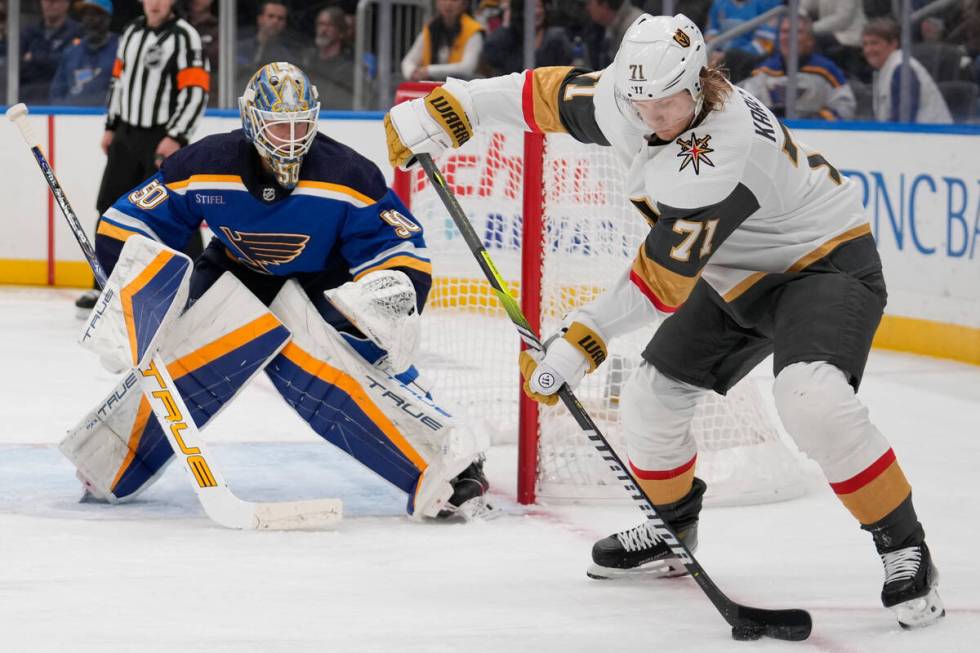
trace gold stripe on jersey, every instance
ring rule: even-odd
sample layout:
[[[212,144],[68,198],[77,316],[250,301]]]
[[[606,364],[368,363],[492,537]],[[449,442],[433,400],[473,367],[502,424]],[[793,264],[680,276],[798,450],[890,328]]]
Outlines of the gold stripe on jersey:
[[[660,213],[651,202],[649,198],[645,196],[635,196],[630,198],[630,201],[643,216],[652,229],[660,217]]]
[[[96,234],[107,236],[120,241],[126,241],[130,236],[140,233],[134,230],[129,230],[112,224],[103,220],[99,220]]]
[[[867,222],[844,232],[825,242],[795,262],[787,268],[787,272],[799,272],[830,254],[835,249],[842,244],[871,234],[871,227]],[[755,272],[744,279],[723,295],[723,299],[729,303],[735,300],[767,275],[763,272]]]
[[[692,277],[687,277],[670,270],[648,257],[644,243],[640,248],[632,266],[632,271],[644,284],[662,304],[674,309],[682,304],[690,294],[700,276],[700,272]]]
[[[723,296],[724,301],[729,302],[733,301],[740,296],[764,277],[767,275],[763,272],[755,272],[744,279],[735,286]]]
[[[182,180],[173,181],[166,184],[167,188],[174,190],[180,190],[185,188],[191,184],[228,183],[243,184],[242,177],[238,175],[216,174],[197,174]]]
[[[374,266],[366,268],[358,273],[353,277],[355,281],[360,279],[370,272],[387,269],[408,268],[431,276],[432,272],[432,266],[431,262],[411,256],[405,255],[389,258]]]
[[[567,130],[560,120],[559,106],[561,101],[560,94],[562,85],[574,68],[566,66],[553,66],[533,69],[527,73],[529,77],[532,109],[534,122],[539,130],[546,133],[560,132],[564,134]]]
[[[864,236],[871,234],[871,228],[869,223],[864,223],[845,232],[827,241],[811,252],[801,258],[788,268],[788,272],[798,272],[826,256],[837,247],[845,242]]]

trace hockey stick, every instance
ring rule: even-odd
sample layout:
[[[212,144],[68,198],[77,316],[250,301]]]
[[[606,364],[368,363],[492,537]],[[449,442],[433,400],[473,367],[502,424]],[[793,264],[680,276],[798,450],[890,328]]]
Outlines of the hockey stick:
[[[196,426],[161,356],[152,350],[146,353],[136,366],[143,392],[174,452],[183,462],[192,486],[205,512],[213,521],[228,528],[285,530],[322,527],[338,521],[342,515],[342,502],[338,499],[324,499],[300,501],[260,503],[245,501],[234,495],[213,463]],[[107,277],[96,257],[92,246],[36,139],[27,118],[28,110],[24,104],[17,104],[7,110],[6,115],[18,128],[38,163],[56,201],[91,267],[100,287],[104,287]]]
[[[657,513],[650,499],[598,428],[566,383],[558,391],[559,396],[581,429],[624,486],[651,524],[653,529],[667,544],[724,618],[732,627],[732,635],[736,640],[757,639],[763,636],[784,640],[797,641],[805,640],[811,632],[812,621],[808,612],[798,609],[769,610],[745,606],[734,602],[723,593],[709,577],[691,552]],[[422,153],[417,158],[504,308],[525,343],[535,351],[543,351],[543,345],[531,328],[518,303],[509,293],[503,280],[478,236],[430,155]]]

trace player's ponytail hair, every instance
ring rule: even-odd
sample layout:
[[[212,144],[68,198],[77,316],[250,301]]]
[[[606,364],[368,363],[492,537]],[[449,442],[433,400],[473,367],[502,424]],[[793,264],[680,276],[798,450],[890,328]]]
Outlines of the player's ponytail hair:
[[[704,110],[709,111],[719,110],[722,106],[732,91],[732,87],[729,81],[727,71],[721,68],[707,66],[702,69],[699,75],[702,87]]]

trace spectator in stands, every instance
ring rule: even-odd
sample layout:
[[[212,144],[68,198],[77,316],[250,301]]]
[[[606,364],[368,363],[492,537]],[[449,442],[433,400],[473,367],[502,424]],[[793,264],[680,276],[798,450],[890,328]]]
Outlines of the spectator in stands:
[[[815,40],[812,21],[805,15],[800,15],[798,22],[798,71],[795,107],[797,117],[829,120],[852,119],[855,113],[856,99],[843,73],[833,61],[815,51]],[[789,53],[791,29],[790,17],[784,15],[780,22],[778,51],[762,62],[752,71],[752,76],[739,84],[772,109],[775,114],[781,117],[785,115],[787,79],[786,74],[786,63]]]
[[[980,84],[980,0],[963,0],[956,25],[949,33],[948,42],[961,45],[965,48],[967,54],[972,61],[976,82]]]
[[[799,5],[801,9],[814,19],[813,30],[819,41],[827,34],[841,45],[859,49],[861,44],[861,31],[866,21],[861,0],[801,0]]]
[[[897,22],[890,18],[876,18],[867,23],[862,32],[862,48],[869,65],[876,70],[873,85],[873,102],[875,118],[879,121],[898,121],[900,117],[901,73],[903,56]],[[908,61],[910,68],[910,121],[921,123],[952,123],[952,116],[936,84],[924,67],[914,58],[909,56]]]
[[[327,7],[318,12],[315,23],[315,45],[305,52],[302,61],[302,68],[310,77],[317,88],[322,109],[340,109],[349,110],[353,108],[353,89],[354,61],[352,53],[345,40],[347,29],[347,17],[339,7]]]
[[[725,32],[729,31],[783,3],[779,0],[713,0],[709,10],[707,28],[704,34],[705,38],[709,43]],[[767,54],[772,50],[776,35],[776,31],[772,23],[764,23],[754,30],[720,44],[720,50],[739,50],[758,56]]]
[[[869,19],[891,16],[894,9],[893,0],[862,0],[862,8],[866,18]]]
[[[593,24],[586,35],[590,66],[595,70],[603,69],[612,62],[627,29],[644,11],[631,4],[630,0],[586,0],[585,8]]]
[[[525,0],[510,0],[504,13],[503,26],[488,36],[483,51],[482,66],[488,76],[497,76],[524,70],[524,12]],[[572,61],[572,43],[563,28],[548,26],[542,0],[530,0],[535,8],[535,67],[570,65]]]
[[[239,76],[248,78],[259,68],[268,63],[279,61],[291,61],[294,56],[284,42],[283,33],[287,26],[288,10],[284,0],[264,0],[259,6],[259,11],[256,21],[257,27],[254,35],[238,42],[236,61],[239,68]]]
[[[209,62],[212,78],[218,80],[217,72],[219,63],[219,22],[212,9],[215,0],[188,0],[185,12],[186,19],[199,34],[201,38],[203,51]],[[212,93],[210,97],[213,101],[217,99],[217,94]]]
[[[801,0],[799,7],[814,19],[813,30],[817,40],[817,49],[841,66],[848,75],[870,81],[871,71],[865,61],[861,52],[861,31],[867,20],[864,13],[861,0]]]
[[[68,16],[70,0],[40,0],[42,21],[38,24],[24,29],[21,35],[20,52],[21,59],[20,72],[20,99],[25,102],[43,103],[48,101],[50,85],[65,49],[81,36],[81,26]]]
[[[483,26],[466,12],[468,2],[464,0],[436,0],[436,16],[423,29],[401,62],[402,74],[406,80],[444,80],[447,76],[470,78],[476,73],[484,41]]]
[[[118,36],[109,32],[113,8],[112,0],[83,0],[75,5],[81,20],[83,32],[81,40],[65,50],[50,87],[50,104],[66,104],[80,106],[99,106],[105,104],[118,44]]]
[[[753,68],[772,51],[776,35],[774,20],[759,25],[756,29],[717,45],[709,60],[712,66],[722,66],[728,69],[731,80],[736,83],[750,76]],[[709,10],[707,28],[704,33],[705,39],[709,44],[723,34],[757,17],[783,3],[779,0],[713,0]]]

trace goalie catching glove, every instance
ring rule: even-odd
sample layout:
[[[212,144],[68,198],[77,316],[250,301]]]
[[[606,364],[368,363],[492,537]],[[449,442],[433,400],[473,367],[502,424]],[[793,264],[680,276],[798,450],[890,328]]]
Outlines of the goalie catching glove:
[[[347,319],[373,342],[387,352],[389,364],[395,373],[401,373],[411,365],[419,346],[421,333],[415,288],[406,274],[397,270],[379,270],[366,274],[357,280],[326,291],[325,295]]]
[[[471,117],[473,113],[468,93],[460,80],[450,79],[442,86],[434,90],[424,97],[398,104],[385,116],[384,122],[389,158],[391,166],[406,169],[415,163],[415,154],[427,153],[435,157],[448,149],[458,148],[469,140],[474,132]]]
[[[523,387],[525,394],[536,401],[548,405],[555,405],[558,400],[557,392],[564,383],[568,383],[570,388],[574,389],[586,373],[591,373],[604,361],[607,355],[606,345],[603,338],[595,328],[580,321],[572,321],[568,326],[547,341],[545,353],[528,350],[522,351],[520,355],[519,364],[522,376],[525,380]]]

